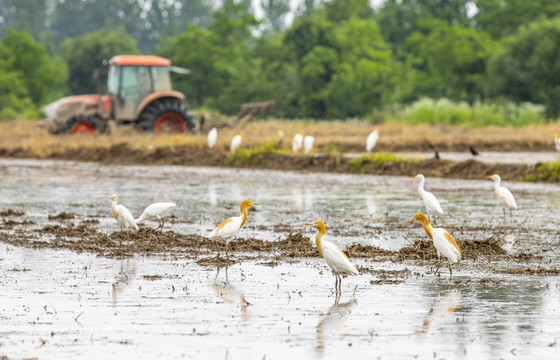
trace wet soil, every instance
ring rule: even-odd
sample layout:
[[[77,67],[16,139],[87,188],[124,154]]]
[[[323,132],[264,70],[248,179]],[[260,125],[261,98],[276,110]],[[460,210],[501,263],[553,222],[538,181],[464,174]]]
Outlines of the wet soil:
[[[441,160],[433,159],[409,161],[393,161],[375,162],[366,159],[361,162],[358,168],[352,160],[341,155],[318,155],[308,156],[274,152],[272,151],[252,154],[248,156],[232,155],[224,151],[215,151],[184,146],[178,146],[148,149],[135,149],[127,144],[123,143],[104,148],[79,148],[45,154],[45,158],[64,160],[96,162],[114,165],[130,165],[134,164],[151,165],[215,166],[318,172],[354,173],[378,175],[412,175],[423,172],[424,176],[463,179],[482,179],[486,176],[499,173],[503,180],[513,180],[530,179],[536,181],[558,182],[560,179],[538,170],[541,164],[492,164],[475,160],[461,161]],[[0,149],[0,157],[21,158],[34,158],[33,153],[23,148],[7,149]]]
[[[284,233],[277,241],[268,241],[255,238],[239,238],[229,241],[227,247],[231,259],[225,259],[226,244],[222,241],[217,241],[195,234],[182,234],[171,231],[161,231],[144,227],[137,231],[119,231],[108,234],[99,231],[95,226],[97,221],[79,221],[76,225],[67,221],[79,219],[79,215],[64,213],[48,217],[56,223],[34,228],[32,223],[16,221],[12,219],[5,219],[0,226],[0,241],[11,245],[36,249],[65,249],[80,253],[87,252],[110,258],[123,258],[138,255],[164,255],[195,259],[200,265],[210,265],[225,266],[256,257],[263,259],[262,265],[274,267],[280,262],[289,262],[293,259],[315,258],[320,256],[314,245],[314,237],[309,237],[297,232]],[[382,249],[374,245],[367,245],[356,243],[349,244],[344,250],[349,258],[361,258],[377,262],[384,262],[425,264],[425,261],[437,263],[437,252],[430,241],[417,239],[411,244],[396,251]],[[462,251],[462,259],[476,261],[484,259],[491,261],[507,260],[515,264],[528,263],[542,259],[532,254],[521,253],[511,257],[501,245],[502,239],[498,236],[494,235],[486,239],[478,240],[459,240],[458,244]],[[515,275],[556,275],[560,270],[537,267],[525,269],[516,268],[493,271]],[[393,274],[389,280],[385,273],[376,284],[397,284],[404,281]],[[370,269],[362,267],[361,271],[378,273],[379,269]],[[3,213],[17,213],[12,209],[2,209]],[[280,224],[274,228],[289,228],[289,226]],[[456,233],[466,229],[455,228]]]

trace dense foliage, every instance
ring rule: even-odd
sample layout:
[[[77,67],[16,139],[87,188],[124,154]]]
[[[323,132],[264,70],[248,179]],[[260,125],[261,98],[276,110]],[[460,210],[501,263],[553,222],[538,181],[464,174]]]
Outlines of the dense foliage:
[[[235,113],[240,103],[276,99],[274,115],[282,117],[343,118],[399,118],[407,122],[520,124],[559,116],[560,72],[558,44],[560,40],[560,6],[556,0],[424,0],[386,0],[375,10],[367,0],[299,0],[295,8],[291,0],[259,0],[261,11],[254,11],[255,0],[91,0],[75,1],[53,0],[0,0],[0,118],[37,116],[37,109],[60,96],[96,92],[96,83],[91,74],[103,60],[120,53],[146,53],[167,56],[176,65],[190,69],[192,74],[174,76],[174,88],[185,93],[191,106],[209,108],[228,114]],[[444,108],[451,116],[421,116],[430,105],[435,114]]]

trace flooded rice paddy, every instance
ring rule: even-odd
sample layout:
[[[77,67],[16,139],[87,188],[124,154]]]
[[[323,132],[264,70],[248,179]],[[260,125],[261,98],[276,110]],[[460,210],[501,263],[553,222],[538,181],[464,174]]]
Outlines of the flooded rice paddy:
[[[346,355],[361,358],[555,358],[560,348],[559,227],[560,185],[504,182],[516,197],[519,210],[504,217],[490,181],[458,180],[428,178],[425,187],[439,198],[447,215],[439,220],[458,241],[496,239],[508,255],[470,257],[454,267],[452,280],[446,268],[436,277],[434,259],[405,259],[397,262],[396,257],[350,257],[362,274],[344,279],[340,299],[333,292],[334,278],[321,257],[283,257],[277,251],[233,252],[234,263],[227,267],[213,266],[214,251],[194,253],[161,250],[157,255],[101,256],[95,253],[0,243],[0,290],[3,299],[0,309],[0,356],[7,358],[112,358],[129,355],[139,358],[211,358],[228,359],[339,358]],[[54,243],[53,235],[39,231],[49,226],[71,227],[88,221],[96,232],[111,234],[119,230],[111,214],[111,193],[137,217],[146,205],[160,200],[178,203],[163,231],[204,236],[223,219],[238,214],[240,201],[250,199],[264,204],[251,213],[238,238],[254,238],[276,243],[298,232],[312,239],[314,231],[302,223],[322,218],[327,227],[327,237],[344,249],[354,242],[395,252],[427,237],[419,224],[408,225],[414,212],[423,210],[414,179],[399,177],[159,166],[106,166],[90,163],[0,160],[1,234]]]

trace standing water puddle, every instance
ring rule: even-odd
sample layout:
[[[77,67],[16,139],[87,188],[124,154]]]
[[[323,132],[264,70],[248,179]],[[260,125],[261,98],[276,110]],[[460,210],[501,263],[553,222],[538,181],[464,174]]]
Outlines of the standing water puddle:
[[[276,262],[254,256],[226,268],[199,265],[192,259],[176,254],[115,259],[64,250],[32,249],[0,244],[0,291],[3,295],[0,310],[0,354],[12,358],[115,358],[119,356],[247,359],[314,358],[336,358],[354,356],[361,358],[549,358],[558,353],[560,334],[560,297],[557,276],[514,276],[492,271],[495,267],[560,267],[557,211],[560,199],[559,185],[506,183],[516,197],[520,209],[504,219],[490,181],[468,181],[427,178],[426,189],[438,196],[447,215],[441,220],[457,239],[483,239],[493,236],[507,239],[510,253],[528,252],[543,257],[536,263],[521,265],[504,260],[489,264],[488,260],[466,261],[455,267],[451,282],[445,269],[440,278],[433,276],[432,264],[373,262],[361,257],[351,260],[363,273],[343,281],[343,293],[339,300],[333,294],[334,279],[321,258],[305,258]],[[113,192],[136,216],[152,201],[173,201],[178,204],[165,230],[205,235],[224,218],[238,214],[239,203],[247,198],[264,204],[251,213],[240,235],[273,241],[293,231],[312,237],[314,232],[302,223],[320,218],[326,222],[328,238],[342,247],[355,242],[396,250],[425,235],[419,225],[407,225],[415,211],[423,210],[414,178],[205,168],[134,166],[104,166],[97,164],[45,161],[0,160],[0,207],[26,212],[23,218],[38,227],[57,222],[47,217],[64,212],[77,214],[77,218],[96,219],[101,232],[117,232],[117,225],[110,215],[110,196]]]

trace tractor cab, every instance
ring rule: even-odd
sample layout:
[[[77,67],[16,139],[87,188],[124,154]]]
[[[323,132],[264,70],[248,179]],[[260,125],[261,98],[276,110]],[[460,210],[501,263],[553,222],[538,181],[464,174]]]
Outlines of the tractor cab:
[[[181,93],[173,90],[170,77],[171,61],[162,57],[145,55],[118,55],[108,60],[107,85],[107,95],[80,95],[67,97],[47,106],[45,110],[50,121],[48,128],[54,133],[75,133],[84,132],[88,133],[103,132],[107,130],[109,121],[113,121],[118,125],[132,125],[139,130],[148,131],[153,131],[157,134],[166,133],[185,133],[187,129],[194,133],[196,124],[193,116],[183,103],[185,96]]]

